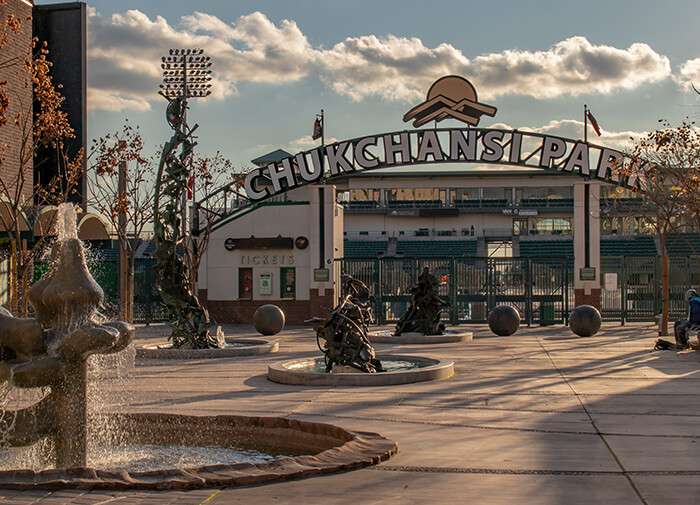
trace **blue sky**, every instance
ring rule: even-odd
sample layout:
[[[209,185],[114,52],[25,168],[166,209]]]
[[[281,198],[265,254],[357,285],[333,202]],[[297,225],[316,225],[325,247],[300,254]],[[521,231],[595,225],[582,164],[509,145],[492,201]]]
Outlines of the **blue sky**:
[[[628,138],[656,128],[661,117],[677,124],[687,116],[698,118],[700,97],[689,88],[690,81],[700,85],[700,36],[697,31],[700,3],[675,0],[597,1],[578,2],[544,1],[417,1],[255,0],[181,2],[160,0],[121,1],[89,0],[88,38],[89,136],[93,138],[118,129],[126,119],[140,127],[152,151],[171,134],[164,118],[165,101],[156,94],[160,80],[160,57],[171,47],[203,47],[212,58],[215,80],[211,98],[191,100],[190,122],[200,124],[199,152],[206,155],[220,151],[240,168],[250,166],[250,160],[280,147],[294,153],[317,145],[310,138],[315,114],[325,108],[327,138],[339,140],[411,127],[401,121],[404,113],[423,99],[431,82],[446,74],[461,74],[475,85],[480,100],[498,108],[495,118],[484,117],[479,127],[506,126],[582,138],[582,105],[587,102],[604,131],[600,144],[621,146]]]

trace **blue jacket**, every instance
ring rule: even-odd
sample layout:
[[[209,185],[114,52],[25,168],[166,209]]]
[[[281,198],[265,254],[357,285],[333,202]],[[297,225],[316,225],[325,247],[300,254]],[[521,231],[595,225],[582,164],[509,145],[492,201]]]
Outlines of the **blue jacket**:
[[[689,316],[688,321],[693,325],[700,325],[700,297],[695,296],[691,298],[689,302],[690,306]]]

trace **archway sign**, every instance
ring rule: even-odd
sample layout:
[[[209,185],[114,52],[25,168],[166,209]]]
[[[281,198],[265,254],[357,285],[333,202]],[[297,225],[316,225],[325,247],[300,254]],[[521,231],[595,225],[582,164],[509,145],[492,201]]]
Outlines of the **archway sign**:
[[[330,180],[335,176],[390,167],[452,163],[470,163],[522,167],[566,172],[588,178],[595,178],[634,189],[643,189],[629,158],[618,150],[577,140],[525,131],[489,128],[435,128],[380,133],[343,141],[302,152],[248,173],[245,182],[245,190],[251,201],[260,201],[306,184]],[[481,115],[494,116],[497,108],[478,102],[475,90],[467,80],[457,76],[447,76],[439,79],[431,86],[425,101],[408,111],[403,118],[405,122],[412,120],[415,127],[452,118],[476,127]],[[258,186],[259,179],[267,179],[267,184]]]
[[[605,181],[635,190],[644,190],[644,181],[639,176],[633,160],[617,150],[583,141],[514,129],[476,128],[482,115],[495,116],[496,108],[478,101],[476,90],[466,79],[458,76],[445,76],[433,83],[424,101],[411,109],[403,117],[404,122],[413,121],[414,128],[451,118],[467,124],[467,128],[440,128],[407,130],[369,135],[315,148],[253,170],[247,175],[244,186],[248,198],[254,202],[263,200],[307,184],[330,181],[336,176],[390,167],[452,163],[466,163],[509,166],[569,173],[583,177],[586,181],[574,185],[574,256],[575,272],[574,289],[576,304],[600,305],[600,231],[598,226],[590,226],[599,189],[592,186],[589,181]]]

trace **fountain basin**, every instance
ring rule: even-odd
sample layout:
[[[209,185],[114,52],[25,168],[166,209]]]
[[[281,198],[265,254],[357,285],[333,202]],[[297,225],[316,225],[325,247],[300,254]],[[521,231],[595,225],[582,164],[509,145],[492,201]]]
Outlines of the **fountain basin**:
[[[410,344],[433,344],[446,343],[465,342],[473,340],[473,332],[469,331],[447,330],[443,335],[426,335],[422,333],[414,332],[406,332],[399,336],[395,336],[392,330],[383,330],[369,333],[368,337],[371,343]]]
[[[377,373],[354,372],[332,373],[326,373],[324,358],[308,358],[276,363],[268,366],[268,380],[284,384],[312,386],[375,386],[392,385],[426,381],[446,379],[454,374],[454,362],[416,356],[392,355],[376,355],[388,371]],[[408,366],[395,366],[406,362]]]
[[[398,444],[375,433],[350,431],[332,425],[281,418],[234,416],[193,416],[145,413],[141,414],[120,414],[111,417],[110,422],[132,443],[202,446],[213,444],[220,446],[252,447],[277,454],[299,454],[295,456],[285,456],[261,463],[218,464],[191,468],[142,471],[110,471],[88,468],[51,469],[36,472],[31,470],[16,470],[0,471],[0,488],[25,489],[37,488],[48,489],[76,488],[85,489],[189,489],[211,487],[246,486],[348,470],[376,464],[387,459],[398,451]]]
[[[159,359],[207,359],[258,355],[278,352],[279,348],[279,341],[267,339],[247,339],[226,337],[227,347],[222,349],[198,349],[172,348],[172,344],[165,342],[146,345],[136,348],[136,358]]]

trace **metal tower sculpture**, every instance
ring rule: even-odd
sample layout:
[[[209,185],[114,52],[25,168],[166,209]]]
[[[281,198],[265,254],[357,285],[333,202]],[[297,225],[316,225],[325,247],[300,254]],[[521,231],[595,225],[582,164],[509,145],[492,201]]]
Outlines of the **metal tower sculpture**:
[[[221,347],[222,341],[210,333],[211,323],[208,314],[190,288],[186,275],[186,266],[176,249],[183,247],[186,236],[185,200],[190,174],[189,166],[192,151],[196,144],[193,134],[199,125],[190,128],[187,122],[188,99],[208,96],[211,92],[211,62],[201,49],[171,49],[168,56],[162,57],[163,80],[159,94],[168,100],[166,111],[166,120],[175,133],[164,145],[159,165],[155,191],[154,226],[155,256],[157,264],[157,286],[170,319],[172,331],[169,337],[174,347],[210,348]]]

